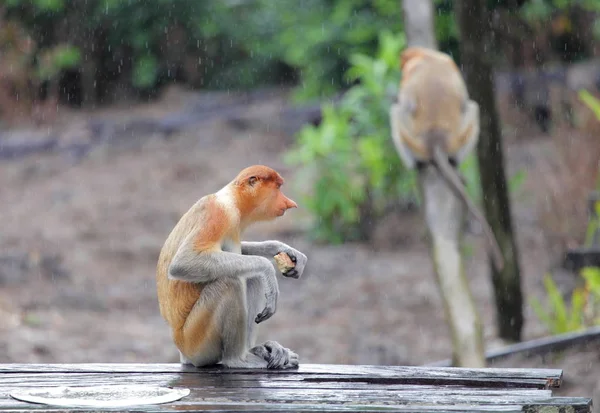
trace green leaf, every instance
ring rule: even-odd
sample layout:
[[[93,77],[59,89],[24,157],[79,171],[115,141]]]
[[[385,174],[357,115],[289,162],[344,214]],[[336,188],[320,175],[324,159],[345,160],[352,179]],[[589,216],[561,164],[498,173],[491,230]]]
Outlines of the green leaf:
[[[596,118],[600,120],[600,100],[594,97],[591,93],[584,89],[581,89],[578,93],[579,98],[594,114]]]
[[[39,9],[43,11],[58,12],[64,9],[65,4],[64,0],[34,0],[33,2],[35,6]]]
[[[539,318],[549,331],[555,334],[557,333],[554,328],[554,324],[549,312],[545,310],[538,299],[533,296],[530,301],[530,305],[531,305],[538,318]]]
[[[567,331],[574,331],[581,330],[584,326],[584,308],[586,300],[585,297],[585,293],[582,289],[578,288],[573,291],[571,303],[571,309],[567,325]]]
[[[554,281],[550,275],[546,275],[544,278],[544,284],[549,297],[550,302],[552,307],[555,318],[555,326],[559,332],[567,332],[567,312],[566,305],[563,298]]]
[[[586,267],[581,270],[581,276],[585,279],[587,286],[590,290],[594,296],[600,299],[600,268],[596,267]]]
[[[518,192],[521,188],[527,176],[527,174],[526,170],[522,169],[521,169],[517,172],[510,178],[509,183],[509,191],[512,192]]]
[[[54,62],[57,67],[61,69],[66,69],[73,68],[80,64],[81,60],[81,52],[77,47],[68,45],[59,47],[55,51]]]
[[[151,87],[155,84],[157,77],[157,70],[158,66],[156,57],[152,55],[145,55],[137,58],[134,62],[132,81],[133,85],[138,88],[147,88]]]

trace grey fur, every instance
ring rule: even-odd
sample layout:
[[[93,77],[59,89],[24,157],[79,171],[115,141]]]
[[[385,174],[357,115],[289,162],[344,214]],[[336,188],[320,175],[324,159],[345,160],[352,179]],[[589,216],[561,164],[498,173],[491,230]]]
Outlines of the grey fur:
[[[216,324],[220,331],[219,340],[206,344],[200,353],[188,358],[180,353],[180,361],[184,364],[192,364],[198,367],[219,363],[232,368],[258,368],[285,369],[298,367],[298,355],[292,351],[271,340],[256,347],[257,325],[271,317],[276,311],[279,291],[275,267],[269,258],[280,252],[286,252],[296,264],[295,268],[283,275],[299,279],[308,260],[305,254],[279,241],[243,242],[239,246],[231,245],[224,241],[222,246],[233,251],[194,252],[191,237],[184,241],[171,262],[168,272],[170,278],[189,282],[205,284],[200,298],[195,306],[204,306],[215,301],[219,302],[216,312]]]
[[[236,253],[223,251],[198,253],[194,251],[190,242],[186,239],[171,262],[168,273],[170,278],[190,282],[207,284],[222,278],[241,279],[260,278],[264,287],[264,292],[266,299],[265,307],[256,317],[257,323],[267,320],[276,312],[277,302],[279,292],[275,269],[271,262],[264,257],[249,255],[241,255]]]
[[[282,242],[274,240],[266,240],[268,241],[256,242],[241,242],[242,254],[247,255],[253,255],[271,258],[281,252],[285,252],[292,260],[295,264],[295,268],[281,275],[292,278],[299,278],[303,272],[307,262],[307,258],[306,255]]]

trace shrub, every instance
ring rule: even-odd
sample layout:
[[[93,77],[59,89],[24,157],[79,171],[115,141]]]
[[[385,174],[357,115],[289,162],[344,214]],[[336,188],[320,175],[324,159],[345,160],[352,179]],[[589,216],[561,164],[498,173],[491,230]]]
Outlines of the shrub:
[[[567,302],[558,289],[550,274],[544,277],[544,284],[547,295],[547,303],[544,307],[537,298],[532,298],[530,302],[534,311],[539,319],[543,322],[551,334],[558,334],[576,331],[595,325],[600,325],[600,268],[594,267],[588,267],[581,270],[580,275],[583,279],[584,285],[574,289],[571,296],[570,302]]]
[[[382,213],[387,204],[400,198],[415,196],[414,174],[403,167],[391,140],[388,112],[399,83],[398,56],[405,43],[403,36],[384,31],[379,35],[379,48],[375,57],[359,54],[352,55],[350,61],[352,65],[347,72],[348,79],[359,83],[349,89],[338,105],[324,104],[322,123],[318,126],[307,126],[300,131],[295,147],[286,154],[286,161],[293,165],[302,166],[300,179],[305,182],[313,182],[313,187],[303,195],[304,203],[317,220],[312,233],[317,240],[336,243],[352,240],[363,240],[369,237],[369,224]]]

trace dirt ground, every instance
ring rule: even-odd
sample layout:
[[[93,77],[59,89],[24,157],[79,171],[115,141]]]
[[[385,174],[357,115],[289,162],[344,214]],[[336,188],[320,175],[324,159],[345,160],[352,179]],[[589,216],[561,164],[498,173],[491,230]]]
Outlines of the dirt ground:
[[[213,118],[165,137],[153,133],[124,137],[97,145],[79,161],[63,152],[52,152],[0,162],[0,362],[178,362],[167,326],[159,314],[155,290],[155,266],[161,245],[181,214],[201,196],[221,188],[243,167],[260,162],[278,169],[286,179],[285,192],[296,199],[300,183],[294,179],[298,171],[284,164],[281,154],[292,140],[282,132],[280,111],[287,101],[283,92],[249,105],[242,123]],[[379,224],[373,243],[330,246],[312,244],[305,235],[310,218],[301,207],[273,223],[258,225],[247,232],[247,239],[279,239],[305,252],[310,259],[304,276],[300,280],[280,279],[281,294],[277,314],[262,325],[260,339],[272,338],[300,353],[302,363],[422,364],[450,357],[450,342],[419,215],[412,212],[393,213]],[[562,229],[548,224],[549,199],[555,199],[569,170],[559,166],[560,138],[529,134],[517,130],[506,129],[505,159],[509,177],[524,167],[528,173],[522,188],[513,195],[513,217],[519,247],[525,297],[542,296],[542,276],[558,263],[561,252],[551,237]],[[235,95],[191,93],[171,88],[159,102],[86,111],[61,109],[51,126],[21,126],[9,130],[10,139],[17,140],[24,136],[57,134],[61,143],[89,141],[88,120],[124,120],[136,116],[158,117],[185,109],[192,101],[218,99],[235,102]],[[591,397],[600,377],[600,354],[597,347],[566,353],[561,360],[507,360],[500,365],[560,366],[568,379],[564,393]],[[504,345],[495,335],[493,296],[481,236],[470,234],[465,238],[474,251],[465,266],[484,326],[488,350]],[[526,303],[525,340],[546,334],[530,306]],[[585,222],[585,216],[565,215],[578,222]],[[585,199],[577,201],[585,214]],[[569,276],[563,276],[564,285],[569,285]]]

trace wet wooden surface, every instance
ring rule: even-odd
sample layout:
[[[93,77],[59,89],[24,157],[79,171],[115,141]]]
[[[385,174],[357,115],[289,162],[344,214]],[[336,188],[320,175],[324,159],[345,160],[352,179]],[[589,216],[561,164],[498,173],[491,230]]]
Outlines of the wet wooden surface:
[[[297,370],[287,371],[209,368],[201,369],[173,364],[0,364],[0,411],[88,411],[97,409],[56,407],[19,401],[10,396],[11,392],[21,389],[61,386],[137,385],[190,388],[190,394],[179,401],[157,405],[139,405],[132,408],[115,409],[142,412],[200,411],[327,411],[332,412],[353,411],[448,412],[591,412],[591,399],[586,397],[575,398],[553,397],[552,390],[561,385],[562,371],[553,369],[475,369],[419,367],[327,365],[301,365]]]

